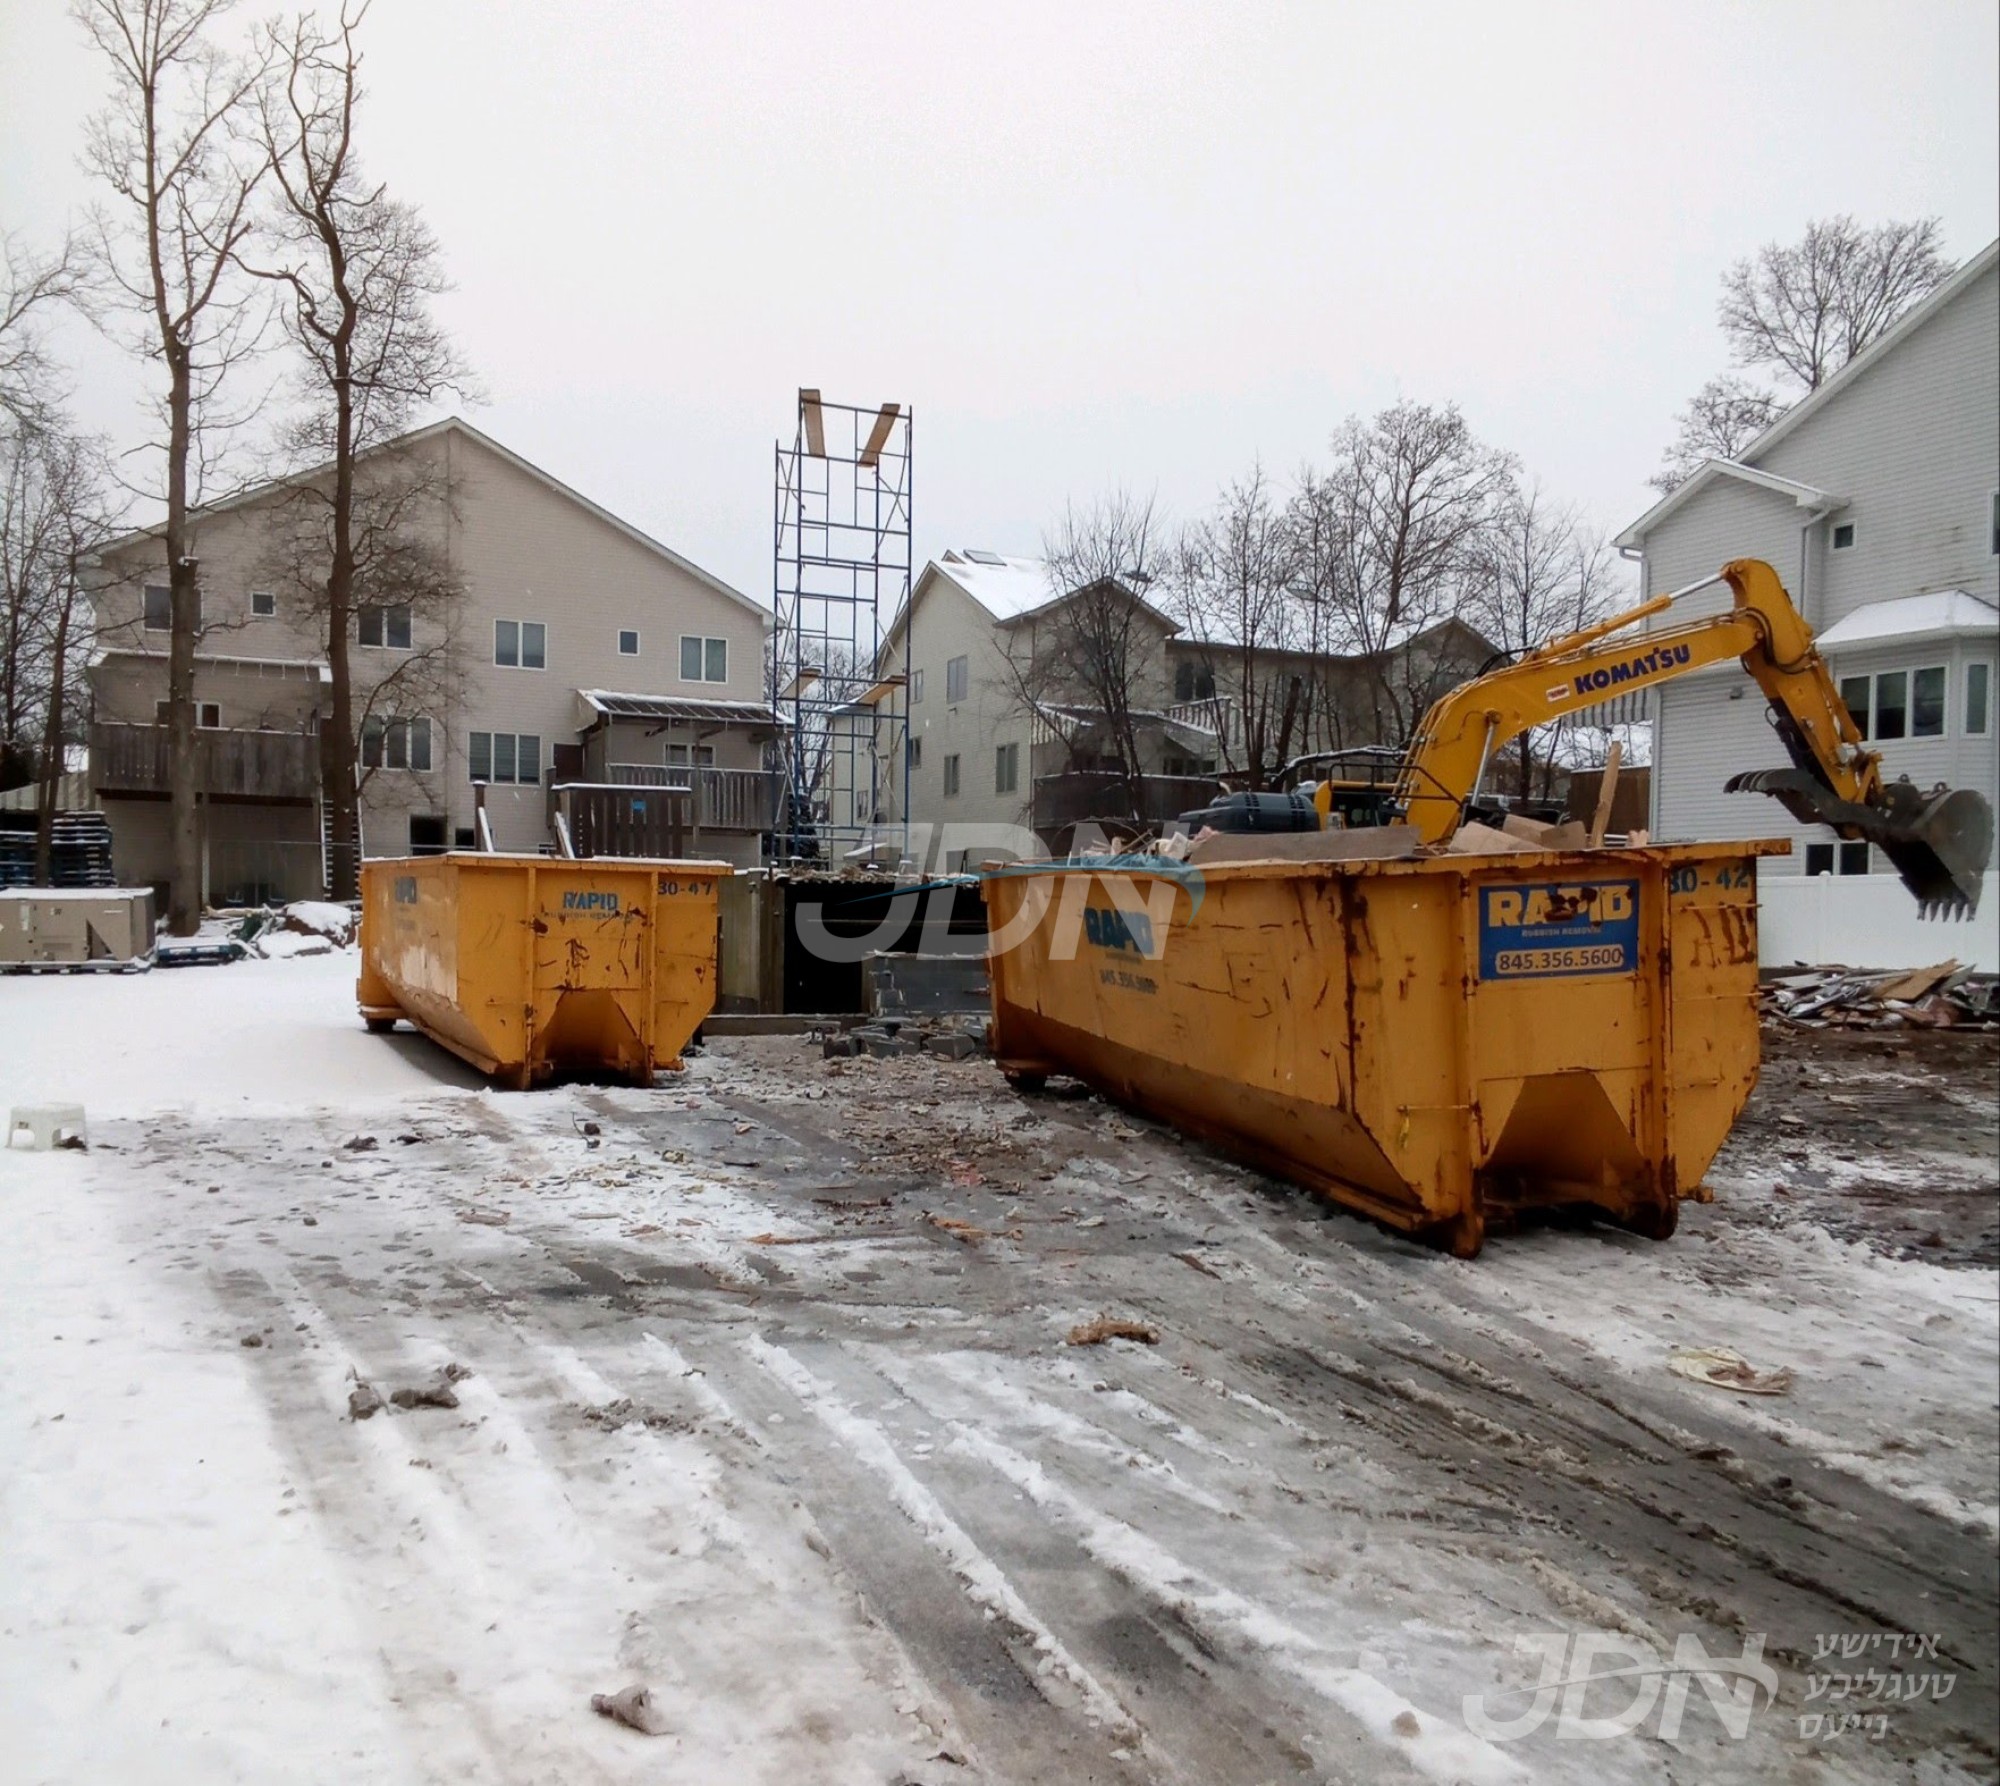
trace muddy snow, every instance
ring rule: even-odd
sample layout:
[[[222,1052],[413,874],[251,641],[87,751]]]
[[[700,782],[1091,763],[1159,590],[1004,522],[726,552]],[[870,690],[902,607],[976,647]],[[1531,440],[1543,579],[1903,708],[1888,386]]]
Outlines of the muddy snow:
[[[1016,1097],[984,1062],[829,1060],[793,1037],[717,1043],[661,1087],[494,1094],[417,1036],[367,1037],[352,1013],[352,951],[123,978],[0,980],[0,1106],[60,1098],[89,1107],[89,1153],[0,1153],[0,1742],[19,1781],[1012,1782],[1970,1780],[1994,1777],[1999,1441],[1992,1039],[1776,1036],[1765,1086],[1674,1241],[1567,1227],[1501,1237],[1473,1264],[1425,1252],[1093,1098]],[[1724,1347],[1793,1379],[1784,1396],[1741,1396],[1670,1372],[1680,1347]],[[595,1714],[591,1699],[644,1686],[650,1731]],[[1070,1344],[1099,1317],[1158,1335]],[[391,1402],[450,1373],[451,1407]],[[360,1383],[390,1405],[351,1417]]]

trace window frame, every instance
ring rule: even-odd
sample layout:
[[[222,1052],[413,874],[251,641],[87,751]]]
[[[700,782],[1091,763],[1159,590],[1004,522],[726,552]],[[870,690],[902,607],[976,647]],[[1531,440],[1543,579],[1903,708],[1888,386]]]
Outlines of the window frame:
[[[1851,521],[1838,523],[1830,530],[1830,549],[1836,551],[1853,549],[1856,541],[1856,524]]]
[[[1009,742],[995,745],[995,794],[1000,795],[1019,793],[1019,742]]]
[[[701,685],[719,685],[728,683],[729,640],[725,637],[696,634],[680,634],[678,638],[679,681]],[[699,674],[689,675],[689,646],[696,647],[694,665]],[[718,676],[707,673],[719,661],[722,674]]]
[[[493,623],[493,666],[531,672],[545,672],[548,664],[547,641],[548,628],[546,622],[509,618],[495,617]],[[512,629],[512,657],[503,655],[503,629]],[[538,635],[537,661],[530,661],[530,633]]]
[[[1994,666],[1990,659],[1968,659],[1964,665],[1960,735],[1964,737],[1986,737],[1991,734]],[[1974,714],[1973,684],[1977,672],[1979,691],[1977,706],[1979,724],[1975,730],[1971,722]]]
[[[922,768],[922,735],[912,734],[907,739],[909,768],[914,771]]]
[[[274,591],[264,590],[252,590],[248,593],[249,615],[251,619],[273,619],[277,617],[276,598]],[[269,605],[260,608],[260,601]]]
[[[924,671],[920,666],[910,670],[910,699],[912,704],[920,703],[924,697]]]
[[[969,698],[969,655],[962,655],[946,660],[946,705],[960,704]]]
[[[955,798],[959,796],[961,784],[961,754],[955,752],[946,754],[943,760],[943,798]]]
[[[636,658],[642,655],[642,637],[639,629],[618,628],[616,632],[615,643],[618,656]],[[628,638],[632,642],[628,651],[625,642]]]
[[[140,619],[142,632],[172,634],[172,596],[171,585],[149,585],[142,585],[142,598]],[[164,598],[162,623],[155,625],[152,616],[152,598],[157,595]],[[197,588],[195,600],[195,625],[198,631],[202,624],[202,596]]]
[[[409,603],[370,603],[357,606],[355,613],[357,646],[363,650],[408,651],[413,649],[413,621]],[[401,627],[392,626],[392,616],[401,616]],[[371,619],[376,638],[368,638]],[[403,636],[398,643],[394,635],[399,630]]]
[[[1837,691],[1865,743],[1935,742],[1958,735],[1983,737],[1983,733],[1954,733],[1951,662],[1932,660],[1876,671],[1848,673],[1836,676]],[[1938,729],[1919,732],[1916,728],[1917,678],[1934,674],[1941,678]],[[1901,680],[1900,730],[1886,738],[1882,731],[1881,684]],[[1867,684],[1866,704],[1858,708],[1849,698],[1849,690],[1857,683]]]

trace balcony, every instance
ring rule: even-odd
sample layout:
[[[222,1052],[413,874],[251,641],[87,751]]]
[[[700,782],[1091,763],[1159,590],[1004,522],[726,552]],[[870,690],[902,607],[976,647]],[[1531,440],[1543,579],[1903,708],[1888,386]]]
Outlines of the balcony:
[[[778,776],[769,771],[611,763],[606,766],[607,783],[614,787],[679,789],[692,794],[688,822],[694,832],[710,830],[764,834],[777,824]]]
[[[203,729],[196,731],[197,787],[204,796],[225,799],[280,801],[312,801],[320,790],[320,745],[316,732]],[[91,784],[103,795],[165,796],[170,787],[167,727],[158,725],[97,722],[90,729]]]
[[[1032,811],[1034,830],[1047,835],[1088,821],[1129,827],[1135,818],[1146,827],[1157,830],[1186,811],[1207,806],[1223,790],[1216,777],[1143,775],[1133,778],[1106,772],[1070,772],[1036,778],[1033,784]]]

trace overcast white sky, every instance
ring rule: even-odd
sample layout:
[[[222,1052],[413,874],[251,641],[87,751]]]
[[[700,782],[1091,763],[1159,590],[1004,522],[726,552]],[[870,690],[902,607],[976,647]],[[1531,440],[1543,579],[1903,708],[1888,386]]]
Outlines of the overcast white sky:
[[[1610,529],[1640,513],[1676,407],[1724,362],[1713,306],[1723,266],[1818,215],[1941,216],[1949,252],[1961,260],[2000,233],[1994,0],[1724,4],[1077,4],[618,4],[602,0],[378,0],[367,27],[369,167],[428,213],[458,285],[447,314],[488,385],[476,424],[762,600],[770,589],[771,445],[791,432],[795,387],[815,383],[833,400],[915,406],[918,552],[961,544],[1032,553],[1062,501],[1122,482],[1185,517],[1258,457],[1281,476],[1318,453],[1341,417],[1404,397],[1460,403],[1476,429]],[[102,78],[57,0],[0,0],[0,225],[50,240],[91,196],[75,155]],[[78,412],[122,441],[136,440],[141,368],[79,340]]]

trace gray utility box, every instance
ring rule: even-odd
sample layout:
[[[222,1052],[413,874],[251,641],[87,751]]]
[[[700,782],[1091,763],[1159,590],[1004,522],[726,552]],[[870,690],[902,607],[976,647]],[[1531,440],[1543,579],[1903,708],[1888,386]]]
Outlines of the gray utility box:
[[[122,969],[151,965],[155,939],[154,897],[149,889],[35,889],[0,890],[0,970],[71,968]]]

